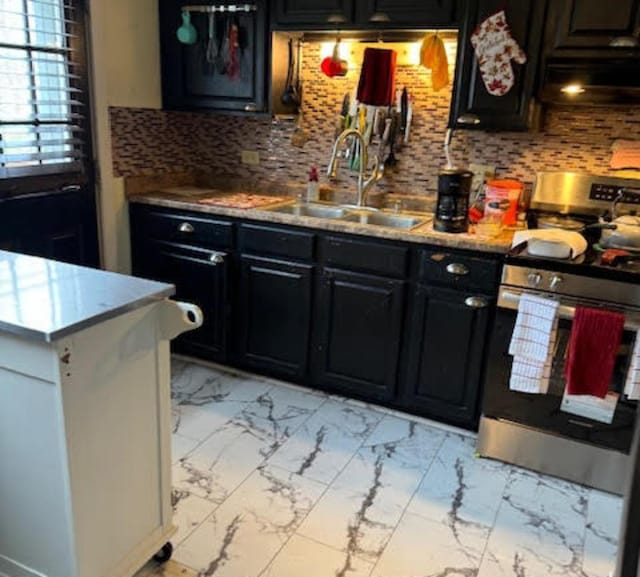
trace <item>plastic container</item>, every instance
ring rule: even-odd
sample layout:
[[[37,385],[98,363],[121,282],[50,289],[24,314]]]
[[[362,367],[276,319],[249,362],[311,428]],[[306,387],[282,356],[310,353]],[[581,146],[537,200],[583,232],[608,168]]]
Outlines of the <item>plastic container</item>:
[[[518,204],[523,188],[523,184],[515,180],[489,180],[486,185],[486,200],[485,213],[497,210],[502,211],[502,224],[509,226],[514,226],[517,222]]]
[[[310,170],[307,191],[307,202],[314,202],[319,200],[319,192],[318,171],[316,166],[312,166]]]
[[[506,207],[503,201],[499,201],[493,200],[485,205],[484,215],[483,216],[476,225],[475,232],[480,236],[488,238],[498,237],[501,234],[503,227],[504,216],[506,212]]]

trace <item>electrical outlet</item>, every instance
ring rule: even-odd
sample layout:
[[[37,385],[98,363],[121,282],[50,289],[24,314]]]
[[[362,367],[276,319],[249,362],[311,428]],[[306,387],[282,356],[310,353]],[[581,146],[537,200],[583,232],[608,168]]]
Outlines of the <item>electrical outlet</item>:
[[[248,150],[243,150],[241,153],[241,160],[242,164],[254,166],[258,166],[260,163],[260,157],[258,151]]]
[[[495,178],[496,168],[495,166],[483,164],[476,163],[472,163],[469,165],[469,169],[474,175],[472,186],[472,190],[477,190],[479,186],[481,186],[483,182]]]

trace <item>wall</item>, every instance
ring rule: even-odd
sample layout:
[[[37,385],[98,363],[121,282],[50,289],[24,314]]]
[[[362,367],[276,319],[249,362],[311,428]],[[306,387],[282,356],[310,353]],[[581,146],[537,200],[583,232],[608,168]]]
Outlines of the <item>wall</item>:
[[[353,69],[345,79],[328,79],[319,72],[320,44],[308,42],[304,48],[303,78],[305,90],[304,127],[312,137],[303,149],[292,147],[290,139],[296,124],[290,118],[256,119],[214,115],[117,108],[112,109],[114,173],[123,176],[149,175],[194,169],[204,169],[218,175],[231,175],[263,181],[304,181],[310,164],[326,167],[330,155],[335,125],[343,95],[357,83],[358,73]],[[614,139],[638,134],[640,130],[640,107],[604,108],[552,107],[547,112],[544,129],[538,133],[489,133],[481,131],[456,131],[452,145],[455,163],[481,162],[497,166],[499,175],[531,182],[537,170],[548,169],[574,170],[607,173],[611,145]],[[407,85],[416,98],[416,111],[410,144],[398,154],[400,161],[394,173],[387,173],[377,188],[400,193],[431,194],[435,192],[438,171],[445,163],[442,145],[446,129],[450,100],[449,89],[436,93],[431,89],[429,72],[417,66],[399,68],[398,85]],[[255,168],[240,164],[241,149],[259,150],[262,164]],[[344,170],[340,172],[342,187],[353,187]]]
[[[121,175],[114,170],[112,138],[109,115],[109,106],[124,107],[160,108],[161,103],[157,0],[90,0],[90,13],[93,121],[96,161],[98,168],[98,191],[102,262],[106,269],[124,272],[130,271],[130,257],[127,207]]]

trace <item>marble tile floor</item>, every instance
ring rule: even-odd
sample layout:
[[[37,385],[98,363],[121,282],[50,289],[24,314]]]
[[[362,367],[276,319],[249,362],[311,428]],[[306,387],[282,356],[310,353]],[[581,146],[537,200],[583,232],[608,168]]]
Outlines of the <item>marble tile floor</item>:
[[[136,577],[608,577],[614,565],[622,502],[617,497],[490,460],[476,458],[472,434],[376,407],[215,366],[174,358],[172,369],[174,519],[178,528],[173,559],[163,567],[150,562]]]

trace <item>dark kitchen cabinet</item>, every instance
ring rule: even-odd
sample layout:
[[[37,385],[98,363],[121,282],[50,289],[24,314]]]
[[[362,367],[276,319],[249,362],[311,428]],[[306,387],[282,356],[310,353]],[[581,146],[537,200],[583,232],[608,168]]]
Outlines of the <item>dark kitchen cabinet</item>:
[[[306,264],[279,261],[270,259],[242,256],[240,268],[238,311],[239,326],[238,333],[238,349],[239,361],[245,366],[280,376],[303,380],[308,367],[309,344],[311,325],[313,266]]]
[[[427,0],[420,2],[413,0],[360,0],[357,15],[357,21],[361,24],[378,24],[393,27],[439,26],[450,26],[456,21],[456,0]]]
[[[278,26],[288,27],[303,26],[325,27],[330,24],[337,25],[353,22],[355,11],[355,0],[275,0],[274,5],[274,23]]]
[[[95,199],[83,186],[75,190],[0,199],[0,249],[8,250],[84,266],[99,267],[97,220],[95,209]]]
[[[418,285],[414,294],[411,318],[408,361],[401,393],[402,404],[410,410],[470,428],[477,426],[482,377],[484,368],[492,297],[465,291]]]
[[[457,0],[425,0],[421,2],[384,0],[333,0],[329,2],[323,2],[316,0],[275,0],[274,21],[274,28],[328,28],[333,27],[384,28],[394,29],[401,28],[424,28],[437,26],[446,27],[455,26]]]
[[[404,281],[338,270],[324,270],[320,279],[316,306],[314,356],[312,372],[312,380],[315,385],[348,393],[374,400],[391,400],[395,394],[401,347],[405,290]]]
[[[176,288],[174,299],[195,304],[202,309],[204,320],[203,325],[198,329],[184,333],[171,343],[175,351],[191,354],[215,361],[225,360],[227,343],[228,291],[229,266],[227,253],[150,240],[138,245],[133,254],[133,270],[136,275],[151,279],[174,284]]]
[[[545,52],[549,53],[557,51],[593,49],[597,50],[610,48],[610,43],[614,38],[632,36],[637,33],[640,26],[640,0],[618,0],[614,3],[608,3],[601,0],[557,0],[550,3],[549,10]]]
[[[206,58],[209,41],[209,14],[198,12],[191,13],[191,21],[197,31],[197,42],[192,45],[180,44],[175,33],[181,24],[182,7],[193,3],[183,0],[159,0],[163,105],[166,109],[179,110],[207,110],[252,113],[266,112],[267,103],[267,61],[265,55],[269,53],[267,1],[255,0],[250,4],[258,6],[254,12],[218,13],[214,15],[214,45],[224,55],[211,63]],[[237,50],[227,49],[231,25],[237,26]],[[212,2],[202,2],[197,5],[215,4]]]
[[[537,77],[546,7],[545,0],[523,0],[506,4],[507,21],[510,27],[512,35],[526,54],[528,60],[523,64],[518,64],[511,60],[515,78],[514,87],[502,97],[489,94],[482,79],[476,57],[469,38],[476,27],[488,17],[505,7],[503,0],[480,0],[466,2],[463,23],[460,29],[458,55],[449,126],[453,128],[472,128],[484,130],[525,130],[536,124],[539,118],[539,109],[533,98]]]

